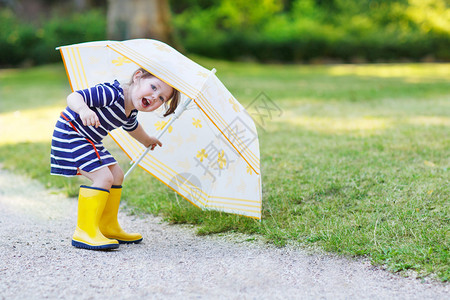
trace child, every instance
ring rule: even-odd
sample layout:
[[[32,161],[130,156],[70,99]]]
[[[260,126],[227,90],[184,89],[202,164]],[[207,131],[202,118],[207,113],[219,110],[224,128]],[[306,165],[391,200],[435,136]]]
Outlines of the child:
[[[134,138],[145,146],[154,149],[157,145],[162,146],[161,142],[155,138],[148,135],[137,121],[137,111],[151,112],[163,105],[171,102],[164,115],[164,117],[174,112],[178,104],[180,95],[178,91],[151,74],[144,69],[140,68],[134,73],[130,82],[122,85],[116,80],[112,83],[99,84],[91,88],[74,92],[67,97],[68,105],[57,121],[53,135],[51,151],[51,174],[55,175],[68,176],[82,175],[92,181],[92,186],[80,186],[78,205],[78,218],[77,225],[71,244],[76,247],[94,250],[98,250],[118,248],[120,243],[138,243],[142,241],[142,236],[137,233],[127,233],[120,227],[117,218],[124,174],[114,157],[103,147],[102,140],[110,131],[121,126]]]

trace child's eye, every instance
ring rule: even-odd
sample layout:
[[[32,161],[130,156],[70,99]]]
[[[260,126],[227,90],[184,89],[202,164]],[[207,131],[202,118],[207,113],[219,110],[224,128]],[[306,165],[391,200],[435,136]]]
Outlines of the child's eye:
[[[164,102],[164,98],[161,96],[158,98],[163,102]]]
[[[155,92],[157,88],[155,87],[157,86],[151,85],[151,87]]]

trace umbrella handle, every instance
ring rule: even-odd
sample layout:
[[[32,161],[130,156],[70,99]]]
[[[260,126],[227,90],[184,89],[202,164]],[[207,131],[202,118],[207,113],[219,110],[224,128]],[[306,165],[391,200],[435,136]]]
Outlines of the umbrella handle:
[[[189,98],[180,106],[175,110],[174,116],[168,123],[156,137],[159,140],[163,134],[164,134],[171,125],[186,109],[192,100],[192,99]],[[133,164],[124,176],[124,181],[127,177],[142,160],[145,156],[151,149],[151,145],[142,153],[134,163],[132,162]]]

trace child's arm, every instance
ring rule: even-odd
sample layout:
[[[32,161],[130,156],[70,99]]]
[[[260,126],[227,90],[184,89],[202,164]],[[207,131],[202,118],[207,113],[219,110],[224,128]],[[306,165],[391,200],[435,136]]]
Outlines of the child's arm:
[[[138,126],[135,130],[131,131],[128,131],[129,134],[138,141],[143,144],[146,148],[151,147],[152,151],[157,145],[162,146],[162,143],[157,139],[148,135],[140,124],[138,124]]]
[[[80,117],[84,126],[95,126],[96,128],[101,125],[100,124],[99,119],[95,112],[88,107],[83,98],[79,93],[75,92],[72,92],[67,98],[67,103],[69,108],[80,115]]]

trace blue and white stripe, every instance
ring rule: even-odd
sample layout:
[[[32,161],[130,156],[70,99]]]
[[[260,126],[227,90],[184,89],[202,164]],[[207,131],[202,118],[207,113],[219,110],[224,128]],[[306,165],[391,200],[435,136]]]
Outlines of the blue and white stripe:
[[[76,175],[79,168],[89,173],[102,167],[115,164],[116,160],[104,147],[102,143],[103,138],[112,130],[122,126],[124,130],[131,131],[137,128],[138,124],[137,119],[137,110],[133,110],[130,116],[126,116],[123,91],[117,80],[113,84],[107,83],[97,85],[88,89],[77,91],[83,98],[88,106],[97,114],[101,125],[97,128],[90,126],[84,126],[78,114],[68,107],[62,113],[70,120],[68,121],[61,117],[57,121],[53,134],[51,152],[51,174],[66,176],[72,176]],[[88,139],[93,142],[102,161],[100,161],[93,147],[86,139]],[[73,124],[77,131],[72,128],[69,121]]]

